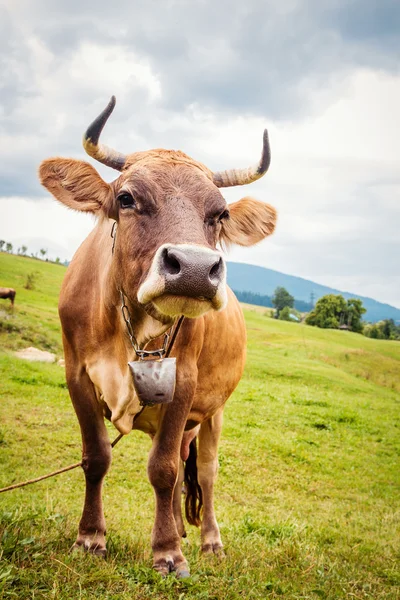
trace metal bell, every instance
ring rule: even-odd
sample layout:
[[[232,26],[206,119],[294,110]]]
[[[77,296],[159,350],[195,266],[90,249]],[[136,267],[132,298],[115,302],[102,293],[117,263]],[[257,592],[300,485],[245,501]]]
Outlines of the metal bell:
[[[159,404],[166,404],[171,402],[174,395],[176,380],[176,358],[165,358],[156,360],[141,360],[128,362],[133,378],[133,384],[141,406],[153,406]]]

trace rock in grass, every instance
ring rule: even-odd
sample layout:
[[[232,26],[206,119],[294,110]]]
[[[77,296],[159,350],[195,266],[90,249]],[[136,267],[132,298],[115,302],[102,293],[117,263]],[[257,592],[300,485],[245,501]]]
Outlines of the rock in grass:
[[[51,363],[55,362],[55,354],[45,351],[40,350],[34,347],[28,347],[28,348],[15,352],[15,355],[19,358],[31,361],[37,361]]]

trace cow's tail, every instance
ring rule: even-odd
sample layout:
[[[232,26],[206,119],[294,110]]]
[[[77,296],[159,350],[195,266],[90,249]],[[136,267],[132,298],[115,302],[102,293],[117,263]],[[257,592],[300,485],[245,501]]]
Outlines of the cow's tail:
[[[197,466],[197,451],[196,436],[191,442],[189,446],[189,455],[185,463],[184,474],[184,479],[186,490],[185,510],[186,518],[189,524],[197,526],[201,525],[201,514],[203,503],[202,491],[198,481]]]

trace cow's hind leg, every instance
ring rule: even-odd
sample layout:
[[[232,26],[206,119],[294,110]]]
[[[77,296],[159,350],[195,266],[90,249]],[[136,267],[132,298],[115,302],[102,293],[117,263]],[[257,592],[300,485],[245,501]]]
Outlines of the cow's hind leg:
[[[198,454],[197,461],[198,481],[202,491],[203,507],[203,514],[201,528],[202,551],[205,553],[214,553],[223,556],[223,545],[221,540],[220,533],[214,510],[214,484],[217,476],[218,468],[218,445],[222,427],[223,413],[223,408],[208,420],[202,423],[198,437]]]
[[[78,536],[73,548],[80,548],[100,556],[105,556],[106,552],[105,535],[105,522],[102,501],[102,485],[104,477],[111,463],[111,447],[104,421],[102,411],[97,401],[93,385],[86,373],[75,376],[67,375],[68,386],[81,429],[83,447],[82,452],[82,464],[86,481],[86,491],[83,511],[79,526]]]

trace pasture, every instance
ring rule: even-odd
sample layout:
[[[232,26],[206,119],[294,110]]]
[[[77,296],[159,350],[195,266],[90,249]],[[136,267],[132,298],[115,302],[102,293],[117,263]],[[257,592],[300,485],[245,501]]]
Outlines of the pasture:
[[[182,546],[191,566],[192,578],[178,582],[173,575],[163,581],[151,568],[150,536],[154,507],[153,492],[146,478],[146,460],[151,441],[139,431],[124,438],[113,451],[113,463],[104,487],[108,556],[106,560],[79,554],[70,554],[83,502],[84,482],[80,469],[26,488],[0,495],[0,599],[89,599],[237,599],[400,598],[400,343],[369,339],[349,332],[328,331],[267,318],[263,312],[245,310],[249,338],[246,373],[226,408],[220,451],[220,469],[216,489],[216,509],[227,558],[201,557],[199,532],[191,526]],[[11,350],[31,345],[62,354],[56,304],[64,267],[0,253],[0,283],[18,290],[13,314],[6,301],[0,302],[0,487],[45,473],[80,460],[80,434],[66,387],[63,369],[55,364],[29,363],[16,358]],[[37,272],[37,283],[34,291],[23,288],[28,273]],[[110,425],[110,438],[117,436]]]

